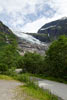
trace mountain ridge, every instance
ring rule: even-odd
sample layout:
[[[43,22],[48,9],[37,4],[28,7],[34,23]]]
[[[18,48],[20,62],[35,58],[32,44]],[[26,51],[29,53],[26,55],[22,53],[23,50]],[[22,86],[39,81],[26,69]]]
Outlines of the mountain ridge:
[[[39,29],[37,33],[40,34],[44,34],[48,36],[48,39],[50,36],[50,41],[57,39],[60,35],[65,35],[63,34],[67,35],[67,17],[63,17],[63,18],[50,22],[44,25]],[[39,37],[39,39],[40,39],[40,38]]]

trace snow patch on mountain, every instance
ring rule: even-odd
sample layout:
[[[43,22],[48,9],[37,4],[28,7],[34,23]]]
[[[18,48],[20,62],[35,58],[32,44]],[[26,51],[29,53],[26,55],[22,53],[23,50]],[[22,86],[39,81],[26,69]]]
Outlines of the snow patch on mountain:
[[[56,25],[51,26],[46,28],[39,29],[42,30],[46,30],[50,28],[56,27]]]
[[[39,44],[44,44],[42,42],[32,36],[28,34],[23,33],[25,32],[20,32],[14,31],[14,34],[21,38],[22,39],[23,39],[29,42]]]

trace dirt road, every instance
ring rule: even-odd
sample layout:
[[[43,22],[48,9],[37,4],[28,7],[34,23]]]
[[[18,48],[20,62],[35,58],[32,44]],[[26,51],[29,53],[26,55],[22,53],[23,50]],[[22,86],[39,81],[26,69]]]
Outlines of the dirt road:
[[[10,81],[4,80],[0,80],[0,100],[17,100],[14,98],[15,96],[16,95],[14,89],[15,91],[16,87],[20,86],[22,84],[16,81]]]

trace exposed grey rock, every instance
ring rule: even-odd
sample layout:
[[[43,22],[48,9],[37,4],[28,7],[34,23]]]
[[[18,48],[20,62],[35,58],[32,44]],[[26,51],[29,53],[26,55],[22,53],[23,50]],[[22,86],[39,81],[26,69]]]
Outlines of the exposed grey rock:
[[[38,53],[42,55],[46,53],[45,52],[48,48],[48,44],[38,44],[34,43],[34,44],[30,42],[24,41],[26,40],[19,39],[18,42],[19,46],[18,44],[19,52],[22,56],[23,55],[27,52],[31,52],[34,53],[34,52]]]

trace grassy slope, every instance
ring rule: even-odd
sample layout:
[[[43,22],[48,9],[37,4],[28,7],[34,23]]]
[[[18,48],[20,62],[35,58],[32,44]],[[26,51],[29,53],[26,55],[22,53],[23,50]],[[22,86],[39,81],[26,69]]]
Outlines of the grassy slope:
[[[5,80],[15,80],[11,77],[6,75],[0,75],[0,79]]]
[[[54,95],[52,95],[49,91],[45,90],[45,92],[43,89],[39,88],[35,88],[32,86],[25,86],[27,85],[20,87],[22,88],[22,92],[23,90],[25,94],[26,93],[27,96],[25,100],[29,100],[27,99],[28,97],[30,99],[32,96],[33,100],[58,100],[58,98]]]

